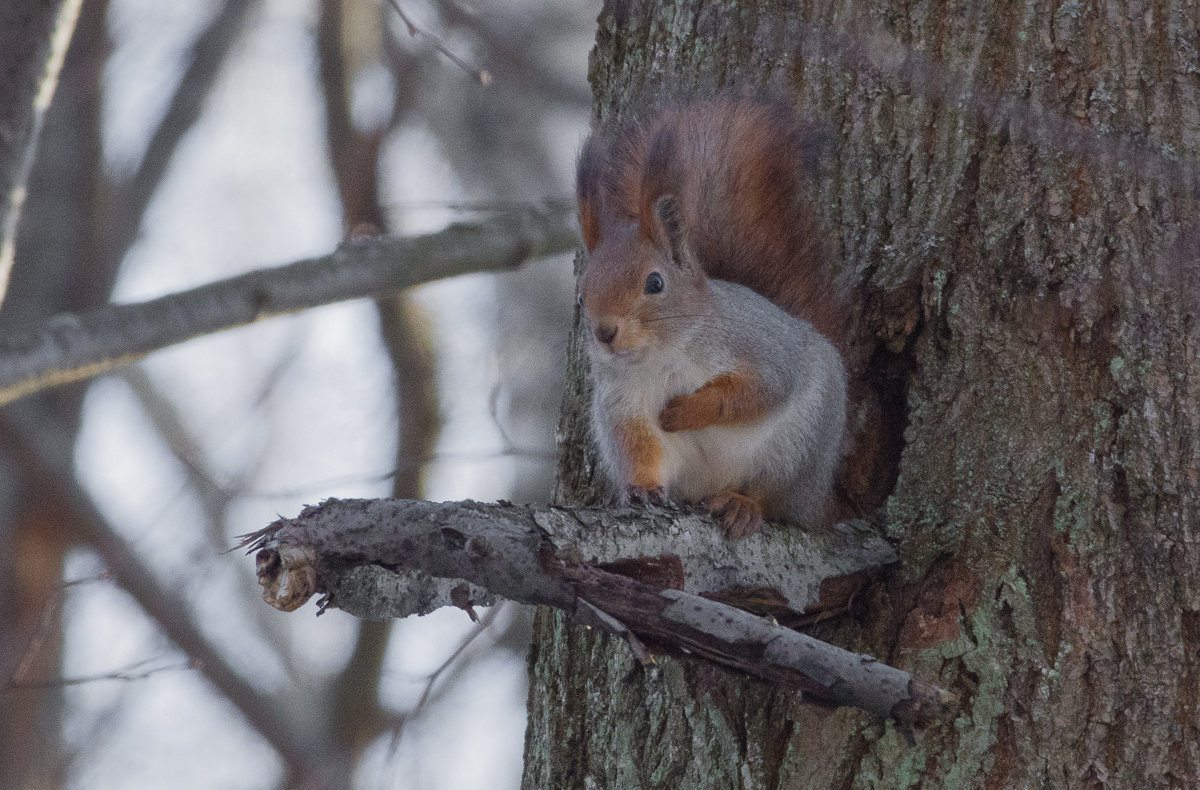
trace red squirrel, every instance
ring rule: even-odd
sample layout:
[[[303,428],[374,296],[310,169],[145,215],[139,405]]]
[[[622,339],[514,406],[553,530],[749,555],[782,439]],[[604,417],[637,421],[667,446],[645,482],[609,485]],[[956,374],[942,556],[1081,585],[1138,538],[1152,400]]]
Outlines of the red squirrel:
[[[824,261],[816,217],[802,196],[803,162],[812,155],[808,134],[786,106],[726,95],[666,108],[642,122],[600,126],[583,145],[576,169],[581,230],[588,256],[577,299],[590,330],[591,424],[599,462],[621,496],[634,501],[699,501],[720,518],[728,536],[737,538],[757,532],[764,518],[811,526],[823,521],[842,450],[846,407],[846,376],[842,359],[830,338],[837,338],[839,314],[833,279]]]

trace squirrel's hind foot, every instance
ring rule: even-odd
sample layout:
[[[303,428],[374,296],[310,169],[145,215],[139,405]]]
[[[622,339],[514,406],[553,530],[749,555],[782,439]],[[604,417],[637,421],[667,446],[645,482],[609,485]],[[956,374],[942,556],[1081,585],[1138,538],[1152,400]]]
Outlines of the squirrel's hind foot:
[[[709,514],[720,518],[726,537],[730,539],[740,539],[758,532],[763,524],[762,510],[758,502],[745,494],[731,490],[724,490],[706,499]]]

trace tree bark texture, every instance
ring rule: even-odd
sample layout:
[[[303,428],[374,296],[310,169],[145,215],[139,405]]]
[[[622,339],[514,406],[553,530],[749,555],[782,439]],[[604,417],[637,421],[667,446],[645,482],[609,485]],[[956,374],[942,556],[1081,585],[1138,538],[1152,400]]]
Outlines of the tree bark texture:
[[[957,719],[927,730],[911,748],[894,729],[853,710],[827,714],[754,684],[668,660],[655,677],[631,673],[621,645],[543,611],[534,629],[525,788],[991,788],[1194,787],[1200,780],[1200,585],[1196,576],[1200,457],[1200,366],[1197,361],[1200,247],[1197,164],[1200,157],[1200,6],[1194,0],[958,3],[844,2],[608,2],[600,17],[591,75],[601,117],[662,97],[728,88],[788,94],[830,137],[814,196],[826,217],[832,250],[852,285],[854,335],[846,357],[869,391],[853,421],[889,438],[873,477],[885,487],[887,520],[902,563],[869,594],[860,617],[826,628],[824,638],[880,657],[958,693],[963,706]],[[558,496],[569,503],[596,490],[584,426],[585,365],[577,333],[562,424]]]
[[[451,593],[465,579],[480,586],[466,589],[475,605],[490,604],[491,593],[530,604],[546,602],[518,584],[492,588],[472,577],[440,572],[432,563],[447,560],[411,561],[411,567],[390,557],[414,550],[402,543],[409,530],[432,544],[439,542],[423,537],[429,530],[477,535],[486,543],[515,545],[520,549],[510,557],[492,547],[490,565],[514,567],[513,575],[527,577],[524,585],[535,583],[522,567],[536,563],[538,541],[526,533],[534,532],[569,565],[590,565],[652,584],[724,602],[742,602],[748,610],[756,604],[778,619],[841,604],[846,583],[862,580],[896,559],[893,549],[868,522],[847,522],[809,534],[771,527],[731,544],[709,516],[653,506],[614,508],[564,508],[475,503],[435,503],[409,499],[359,500],[329,499],[293,520],[281,520],[270,529],[285,530],[295,522],[293,543],[307,551],[312,545],[321,574],[320,583],[294,595],[272,590],[267,596],[272,606],[290,612],[318,593],[328,598],[327,603],[360,618],[377,621],[426,614],[440,607],[458,604]],[[279,551],[291,551],[287,540],[278,537]]]

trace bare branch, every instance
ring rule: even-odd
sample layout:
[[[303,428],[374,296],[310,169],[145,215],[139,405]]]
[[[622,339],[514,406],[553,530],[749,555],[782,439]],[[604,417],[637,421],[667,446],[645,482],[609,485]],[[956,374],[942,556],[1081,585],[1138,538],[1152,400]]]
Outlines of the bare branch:
[[[192,489],[205,514],[205,531],[215,548],[218,541],[225,542],[227,533],[225,529],[228,508],[238,492],[238,486],[218,483],[218,473],[211,468],[197,436],[187,427],[176,403],[158,387],[155,381],[142,366],[133,365],[126,368],[121,375],[161,439],[181,466],[187,481],[186,485]]]
[[[708,518],[665,511],[541,508],[508,504],[434,503],[412,500],[330,500],[291,519],[282,519],[242,542],[254,552],[265,601],[288,612],[320,593],[328,604],[348,608],[341,583],[347,571],[367,565],[418,572],[448,580],[461,579],[514,601],[552,606],[571,612],[584,623],[627,637],[637,654],[643,642],[650,648],[698,657],[836,705],[853,705],[896,720],[900,725],[918,727],[943,714],[951,699],[947,693],[869,657],[845,651],[736,608],[678,589],[670,589],[607,570],[602,563],[581,561],[586,552],[556,544],[554,529],[576,521],[575,535],[589,534],[596,526],[622,530],[621,538],[659,533],[662,541],[686,552],[680,575],[685,587],[698,589],[726,573],[728,585],[759,584],[756,572],[766,568],[776,578],[801,576],[803,589],[819,585],[798,542],[799,530],[770,530],[750,552],[767,552],[753,567],[743,567],[738,555],[744,541],[725,544],[725,556],[720,562],[686,553],[692,546],[681,536],[708,533],[719,542],[717,527]],[[845,560],[840,553],[860,540],[843,533],[823,562],[827,568]],[[658,562],[672,565],[672,557],[659,557]]]
[[[418,237],[368,239],[347,244],[330,254],[271,269],[264,269],[138,304],[108,306],[83,314],[63,314],[31,329],[0,334],[0,405],[40,390],[93,376],[132,362],[150,352],[195,337],[270,317],[339,301],[392,292],[437,279],[466,273],[512,269],[527,260],[572,250],[578,242],[570,203],[557,202],[500,215],[474,224],[455,224],[440,232]]]
[[[410,35],[414,37],[422,36],[428,40],[435,49],[446,57],[458,67],[470,75],[481,85],[486,87],[492,80],[489,71],[476,68],[457,55],[437,36],[414,23],[396,0],[387,0],[404,23]]]
[[[188,661],[179,661],[168,664],[162,664],[163,655],[157,655],[134,663],[122,669],[82,676],[49,678],[40,680],[30,680],[17,677],[0,687],[0,692],[9,690],[39,688],[62,688],[81,685],[87,685],[105,681],[116,681],[129,682],[145,680],[157,674],[198,669],[195,665]]]
[[[511,75],[536,91],[540,98],[583,108],[591,105],[591,93],[585,81],[565,79],[558,67],[552,68],[540,65],[532,55],[539,48],[530,46],[531,25],[528,19],[522,19],[523,28],[515,29],[510,24],[501,29],[498,20],[491,20],[489,24],[451,0],[436,0],[436,6],[449,25],[467,30],[481,41],[486,49],[498,62],[497,70]],[[537,28],[541,27],[545,16],[561,12],[551,7],[537,9]]]
[[[26,641],[26,646],[9,678],[0,688],[15,688],[26,679],[37,656],[43,649],[48,637],[60,626],[57,622],[67,593],[71,588],[88,583],[111,580],[104,574],[100,576],[80,579],[64,582],[44,604],[35,628]]]
[[[399,740],[404,719],[416,719],[426,709],[441,678],[463,655],[483,635],[495,636],[490,630],[504,608],[514,606],[510,603],[501,603],[489,611],[467,635],[441,665],[428,675],[426,685],[419,699],[403,719],[399,721],[393,733],[391,750],[394,752]]]
[[[39,131],[57,84],[58,77],[78,16],[82,0],[19,0],[0,5],[0,302],[6,290],[14,256],[17,222],[24,199],[27,179],[33,163]]]

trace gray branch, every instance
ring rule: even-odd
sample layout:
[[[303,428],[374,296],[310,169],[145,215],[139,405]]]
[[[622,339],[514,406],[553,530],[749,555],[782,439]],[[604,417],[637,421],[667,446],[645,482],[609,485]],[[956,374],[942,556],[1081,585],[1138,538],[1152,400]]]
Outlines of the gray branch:
[[[870,657],[852,653],[711,598],[723,589],[782,585],[790,604],[802,607],[828,577],[895,560],[884,542],[861,525],[810,534],[775,528],[734,544],[721,538],[716,525],[706,517],[658,509],[601,510],[407,500],[329,500],[290,519],[282,519],[245,539],[242,545],[256,552],[257,572],[268,604],[290,612],[318,594],[323,603],[375,618],[404,612],[410,604],[378,599],[389,593],[377,586],[365,594],[356,581],[368,565],[406,573],[450,587],[450,602],[464,608],[477,603],[480,589],[511,600],[565,609],[585,624],[622,635],[643,660],[645,648],[703,659],[834,705],[852,705],[892,719],[904,727],[919,727],[946,713],[953,699],[948,693]],[[630,560],[642,551],[658,553]]]
[[[437,279],[466,273],[512,269],[527,260],[569,251],[578,245],[573,206],[564,201],[502,213],[474,224],[455,224],[439,232],[419,237],[371,239],[344,245],[330,254],[271,269],[264,269],[142,303],[107,306],[84,314],[63,314],[32,328],[0,334],[0,405],[46,388],[86,378],[131,362],[150,352],[192,338],[270,317],[339,301],[388,293]]]
[[[778,606],[799,614],[822,603],[821,588],[827,580],[846,578],[896,562],[895,549],[866,521],[850,521],[825,530],[768,529],[731,543],[706,516],[650,506],[637,509],[522,507],[488,509],[488,518],[515,531],[527,530],[532,522],[560,551],[591,562],[614,563],[624,558],[682,556],[679,572],[682,590],[701,595],[714,595],[734,589],[771,590]],[[359,565],[337,571],[335,606],[361,618],[379,620],[426,613],[451,604],[450,592],[460,583],[459,579],[434,578],[421,570],[391,573],[375,565]],[[393,523],[412,517],[406,500],[380,500],[371,502],[379,518]],[[329,501],[324,506],[329,519],[343,519],[342,508],[355,508],[353,501]],[[492,602],[486,589],[471,586],[471,598],[478,604]],[[419,501],[419,506],[442,507]],[[480,507],[468,502],[463,508]]]

